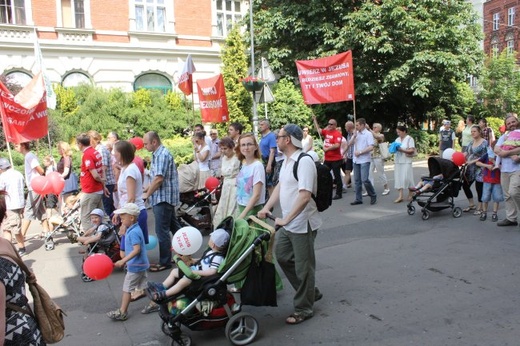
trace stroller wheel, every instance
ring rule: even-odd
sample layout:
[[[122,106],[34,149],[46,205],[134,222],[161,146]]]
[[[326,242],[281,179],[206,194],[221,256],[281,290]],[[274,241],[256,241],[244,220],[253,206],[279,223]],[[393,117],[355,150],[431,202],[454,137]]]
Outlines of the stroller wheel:
[[[226,325],[225,334],[228,339],[232,344],[237,345],[246,345],[252,342],[256,337],[258,333],[259,329],[259,325],[257,321],[250,313],[240,312],[230,318]]]
[[[50,251],[54,249],[55,248],[55,244],[52,237],[48,237],[50,238],[46,239],[44,246],[46,251]]]
[[[93,279],[88,276],[83,272],[81,274],[81,278],[83,282],[90,282],[94,281]]]
[[[461,217],[462,213],[462,209],[459,207],[455,207],[457,208],[454,208],[452,213],[453,217],[457,218]]]
[[[428,220],[430,217],[430,212],[426,211],[427,210],[423,210],[422,215],[422,219],[424,220]]]
[[[409,206],[407,210],[409,216],[410,215],[414,215],[415,213],[415,207],[413,206]]]

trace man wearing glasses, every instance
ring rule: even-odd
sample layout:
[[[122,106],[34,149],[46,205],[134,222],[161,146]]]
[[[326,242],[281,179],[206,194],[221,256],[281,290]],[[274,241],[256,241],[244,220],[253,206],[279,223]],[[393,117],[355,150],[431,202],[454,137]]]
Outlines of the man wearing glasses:
[[[341,175],[341,170],[343,159],[340,148],[342,140],[342,133],[336,129],[337,123],[335,119],[331,119],[329,120],[325,129],[321,129],[318,124],[315,116],[313,116],[313,121],[316,128],[317,132],[322,134],[323,140],[323,149],[325,158],[324,163],[327,167],[333,171],[336,188],[336,195],[332,198],[335,200],[342,199],[343,185]]]

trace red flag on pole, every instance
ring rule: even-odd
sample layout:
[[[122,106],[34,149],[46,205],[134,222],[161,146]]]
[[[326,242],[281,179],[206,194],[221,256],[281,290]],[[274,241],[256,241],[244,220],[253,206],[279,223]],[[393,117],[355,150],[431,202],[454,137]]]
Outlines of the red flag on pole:
[[[196,70],[194,65],[190,54],[189,54],[185,63],[183,69],[182,73],[179,79],[178,86],[181,91],[187,96],[193,93],[193,82],[192,75]]]
[[[45,86],[41,72],[40,72],[33,77],[30,83],[26,86],[15,96],[0,82],[0,111],[7,142],[18,143],[26,142],[47,136],[48,128],[47,105],[46,101]]]
[[[227,102],[222,74],[216,76],[208,79],[199,79],[197,82],[199,101],[202,118],[202,122],[209,122],[213,123],[226,122],[229,120],[229,115]]]
[[[348,51],[333,56],[311,60],[304,60],[296,61],[303,97],[306,104],[315,104],[330,103],[346,101],[352,101],[355,99],[354,92],[354,79],[352,59],[352,52]]]

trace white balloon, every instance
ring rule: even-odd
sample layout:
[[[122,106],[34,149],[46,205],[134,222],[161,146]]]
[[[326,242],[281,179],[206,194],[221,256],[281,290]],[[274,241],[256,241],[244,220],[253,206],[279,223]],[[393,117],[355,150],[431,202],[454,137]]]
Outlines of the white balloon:
[[[453,155],[455,151],[455,150],[451,148],[448,148],[444,150],[442,156],[443,159],[451,160]]]
[[[174,234],[172,241],[172,247],[175,252],[181,255],[191,255],[195,253],[199,250],[202,245],[203,237],[200,231],[194,227],[188,226],[180,229]]]

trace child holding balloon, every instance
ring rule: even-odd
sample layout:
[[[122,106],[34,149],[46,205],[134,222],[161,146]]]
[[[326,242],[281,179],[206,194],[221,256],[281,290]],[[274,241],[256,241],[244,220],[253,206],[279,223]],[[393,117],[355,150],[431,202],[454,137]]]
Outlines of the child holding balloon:
[[[120,308],[116,310],[108,312],[107,316],[112,319],[118,321],[125,321],[128,317],[128,307],[131,301],[131,292],[145,288],[147,277],[147,270],[149,267],[149,263],[147,255],[143,233],[137,221],[140,209],[135,203],[126,203],[123,207],[113,212],[120,216],[122,225],[126,228],[125,237],[125,256],[113,265],[117,268],[122,268],[126,263],[127,271],[123,285],[123,289],[122,300]]]
[[[220,228],[211,233],[208,243],[208,250],[205,251],[201,259],[189,262],[195,262],[190,266],[193,274],[200,277],[205,277],[217,274],[218,268],[224,259],[230,237],[229,233],[224,229]],[[184,274],[179,268],[175,268],[170,273],[168,277],[162,283],[148,282],[148,287],[146,291],[149,298],[156,302],[160,302],[166,298],[178,294],[192,283],[192,279],[188,278]],[[191,259],[183,258],[184,263]]]

